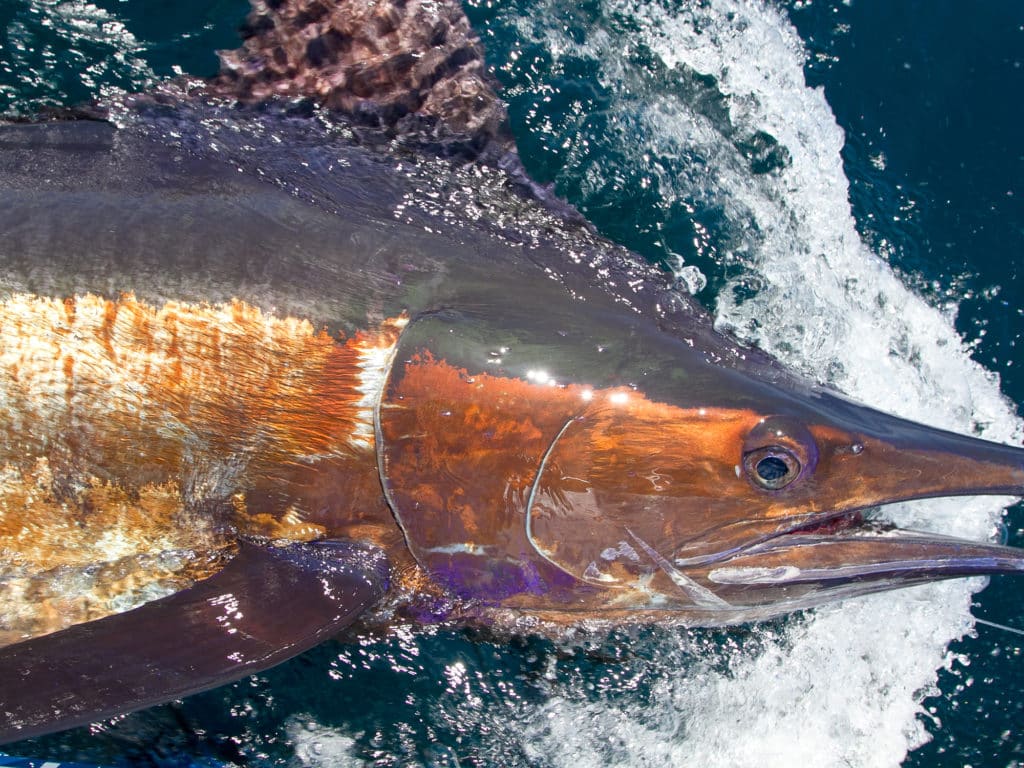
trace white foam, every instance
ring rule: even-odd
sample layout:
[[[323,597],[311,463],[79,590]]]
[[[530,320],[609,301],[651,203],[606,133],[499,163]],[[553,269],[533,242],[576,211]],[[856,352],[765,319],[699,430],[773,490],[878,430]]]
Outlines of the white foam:
[[[290,762],[291,768],[363,768],[369,764],[357,756],[357,743],[354,738],[339,731],[322,725],[312,719],[297,716],[289,719],[286,728],[287,735],[293,746],[294,756]]]
[[[602,26],[580,43],[567,37],[554,5],[521,22],[524,34],[542,38],[555,59],[569,54],[598,62],[607,88],[631,99],[628,109],[640,112],[641,131],[624,133],[622,151],[641,157],[700,157],[675,176],[659,175],[661,194],[721,208],[732,231],[732,259],[743,267],[741,279],[758,276],[759,290],[753,298],[737,302],[730,284],[718,297],[717,323],[766,348],[788,364],[882,409],[950,429],[979,432],[988,439],[1019,443],[1021,427],[999,390],[996,378],[972,361],[953,327],[953,308],[936,309],[908,290],[859,238],[848,203],[848,184],[839,154],[845,139],[820,89],[808,88],[803,77],[804,46],[783,13],[756,1],[711,0],[675,11],[637,0],[605,0]],[[524,739],[530,755],[554,765],[816,766],[893,766],[928,737],[919,719],[922,699],[934,688],[937,669],[950,663],[947,642],[971,630],[970,599],[980,580],[951,582],[855,600],[818,611],[766,642],[759,651],[725,649],[706,666],[695,666],[680,649],[666,649],[664,673],[655,685],[653,704],[596,704],[577,691],[556,688],[546,707],[531,717]],[[669,67],[684,66],[714,78],[728,105],[729,121],[737,133],[770,133],[788,152],[792,163],[776,173],[756,174],[717,123],[673,96],[644,84],[623,60],[635,34]],[[886,510],[899,524],[981,539],[991,535],[1003,504],[990,498],[917,502]],[[639,32],[623,32],[608,20],[617,14],[639,25]]]

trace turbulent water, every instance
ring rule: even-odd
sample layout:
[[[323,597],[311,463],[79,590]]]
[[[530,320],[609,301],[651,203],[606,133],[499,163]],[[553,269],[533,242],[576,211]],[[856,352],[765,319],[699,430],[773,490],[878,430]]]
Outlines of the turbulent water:
[[[1017,376],[1015,345],[1024,325],[1018,267],[1024,248],[1019,127],[1024,117],[1024,10],[1013,0],[968,10],[950,2],[864,3],[860,0],[770,2],[715,0],[677,4],[631,1],[476,2],[467,7],[503,83],[523,158],[537,179],[551,182],[609,236],[674,270],[714,312],[720,326],[768,349],[787,364],[876,406],[930,423],[1019,444],[1024,384]],[[1020,582],[998,579],[976,596],[985,581],[957,581],[852,601],[769,624],[708,632],[638,627],[560,647],[534,638],[499,642],[453,630],[397,629],[391,636],[330,643],[266,675],[106,726],[37,741],[31,751],[39,757],[149,765],[772,766],[1016,765],[1024,759],[1020,720],[1021,638],[972,618],[1024,627]],[[10,113],[81,100],[114,88],[138,89],[179,69],[202,74],[216,66],[209,50],[230,45],[244,2],[5,2],[0,5],[0,105]],[[955,500],[902,505],[883,511],[902,525],[980,538],[1003,534],[1021,544],[1019,510],[1004,518],[999,500]]]

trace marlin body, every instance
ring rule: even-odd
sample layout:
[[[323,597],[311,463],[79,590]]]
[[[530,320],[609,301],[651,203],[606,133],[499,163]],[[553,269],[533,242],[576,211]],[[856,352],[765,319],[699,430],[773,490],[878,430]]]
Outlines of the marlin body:
[[[219,80],[121,100],[94,118],[0,125],[0,644],[0,742],[36,735],[172,699],[262,670],[317,643],[368,612],[492,621],[524,613],[557,625],[594,617],[717,625],[761,619],[838,598],[946,577],[1023,569],[1019,550],[866,524],[861,510],[892,501],[955,494],[1020,494],[1024,485],[1024,451],[935,430],[871,410],[793,375],[764,355],[715,332],[704,312],[665,275],[596,235],[578,214],[529,181],[520,167],[469,28],[456,5],[279,4],[256,11],[245,51],[228,54]]]

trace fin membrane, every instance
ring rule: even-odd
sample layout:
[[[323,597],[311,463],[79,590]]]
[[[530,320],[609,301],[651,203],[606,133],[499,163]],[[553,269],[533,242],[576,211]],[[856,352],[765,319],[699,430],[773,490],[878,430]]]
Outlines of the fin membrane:
[[[349,624],[384,594],[388,585],[388,560],[378,548],[350,542],[323,541],[277,547],[241,543],[237,556],[217,574],[185,590],[127,612],[80,625],[0,649],[0,743],[42,735],[165,702],[224,684],[268,668],[309,649]]]
[[[437,121],[455,133],[472,135],[483,141],[496,138],[511,144],[504,104],[495,94],[496,81],[487,71],[481,46],[458,0],[268,0],[253,0],[253,10],[243,31],[245,41],[243,49],[221,53],[221,75],[209,84],[212,92],[250,102],[281,96],[310,98],[330,109],[356,115],[383,127],[393,127],[408,115]]]

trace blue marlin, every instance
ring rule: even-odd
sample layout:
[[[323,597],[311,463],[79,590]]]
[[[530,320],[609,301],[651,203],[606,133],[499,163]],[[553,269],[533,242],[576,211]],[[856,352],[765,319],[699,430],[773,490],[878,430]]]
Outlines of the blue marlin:
[[[257,5],[247,24],[243,49],[224,54],[221,75],[209,81],[183,80],[42,120],[0,127],[0,743],[56,731],[209,689],[277,664],[357,622],[403,615],[492,623],[527,614],[555,627],[591,618],[725,625],[771,617],[844,597],[950,577],[1022,570],[1024,554],[1013,548],[870,524],[862,511],[892,501],[962,494],[1024,494],[1024,450],[937,430],[876,411],[792,374],[768,356],[715,331],[704,311],[665,274],[596,234],[579,213],[530,180],[519,160],[477,39],[455,2],[276,0]]]

